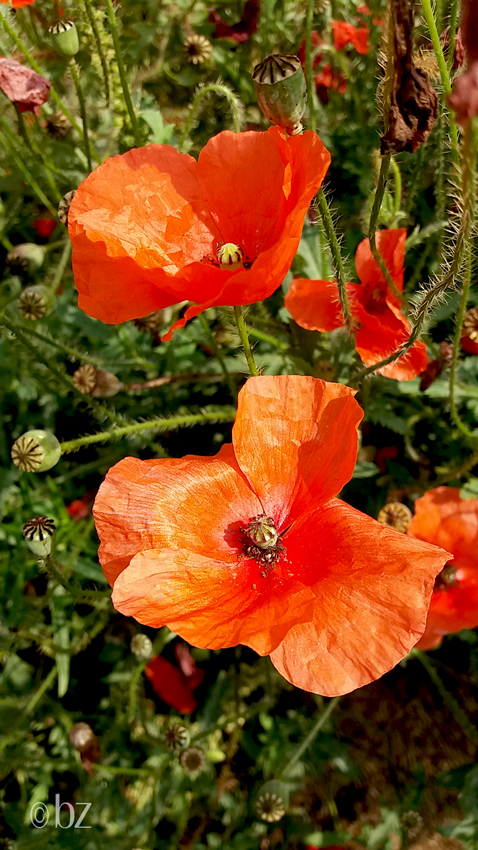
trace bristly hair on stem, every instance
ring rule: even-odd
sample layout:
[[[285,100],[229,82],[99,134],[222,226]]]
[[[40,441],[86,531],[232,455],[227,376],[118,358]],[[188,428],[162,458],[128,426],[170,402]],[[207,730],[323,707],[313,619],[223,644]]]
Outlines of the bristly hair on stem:
[[[243,107],[241,102],[230,87],[221,81],[215,83],[207,84],[202,84],[197,87],[179,143],[179,150],[182,151],[187,140],[199,115],[203,100],[213,93],[226,98],[231,108],[233,119],[233,129],[235,133],[240,132],[243,119]]]

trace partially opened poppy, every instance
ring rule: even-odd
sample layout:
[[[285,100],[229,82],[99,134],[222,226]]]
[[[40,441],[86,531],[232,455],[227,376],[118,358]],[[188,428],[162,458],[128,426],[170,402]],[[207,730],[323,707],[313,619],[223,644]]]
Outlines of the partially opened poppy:
[[[250,378],[240,393],[232,445],[225,445],[215,457],[141,460],[127,457],[111,469],[100,488],[93,510],[101,543],[99,555],[106,577],[113,585],[113,603],[119,611],[155,628],[166,625],[193,645],[215,649],[243,644],[270,658],[283,677],[303,689],[330,695],[345,693],[378,678],[406,655],[422,633],[434,580],[450,554],[387,528],[334,497],[353,474],[357,453],[357,427],[363,415],[350,388],[309,377],[291,376]]]
[[[366,365],[372,365],[384,359],[398,349],[409,338],[410,324],[402,312],[400,299],[390,288],[371,252],[369,240],[365,239],[358,246],[355,259],[360,284],[347,283],[347,288],[352,315],[356,322],[356,346],[358,354]],[[326,281],[297,278],[293,280],[285,299],[285,305],[296,322],[305,329],[326,332],[343,327],[345,322],[340,305],[337,284]],[[397,291],[401,293],[403,289],[404,255],[406,236],[405,228],[379,231],[376,236],[377,248],[388,270]],[[401,381],[414,378],[426,368],[428,359],[424,342],[416,342],[407,353],[394,362],[377,370],[381,375]]]
[[[415,502],[415,515],[410,524],[407,533],[415,538],[429,542],[449,550],[453,556],[437,578],[432,596],[425,633],[416,646],[420,649],[428,650],[438,646],[445,635],[478,626],[478,499],[465,500],[460,498],[460,489],[442,486],[428,492]]]
[[[211,139],[200,153],[198,162],[168,145],[149,145],[108,159],[81,184],[69,209],[68,223],[73,249],[73,266],[81,310],[108,323],[123,322],[185,300],[196,302],[179,325],[211,306],[249,304],[267,297],[280,285],[289,268],[299,243],[305,214],[327,170],[331,158],[319,138],[311,131],[289,138],[276,126],[265,132],[221,133]]]

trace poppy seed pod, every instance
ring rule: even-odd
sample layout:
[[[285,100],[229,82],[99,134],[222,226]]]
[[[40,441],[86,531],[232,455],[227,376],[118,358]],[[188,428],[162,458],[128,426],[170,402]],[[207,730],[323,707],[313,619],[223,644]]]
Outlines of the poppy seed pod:
[[[41,319],[52,311],[55,305],[56,300],[54,294],[50,288],[41,284],[26,287],[21,293],[18,299],[18,309],[23,318],[33,321]]]
[[[380,523],[401,532],[405,532],[410,524],[412,517],[412,513],[407,506],[399,502],[390,502],[383,507],[380,511],[377,518]]]
[[[51,553],[53,537],[56,529],[54,521],[48,517],[44,516],[36,516],[24,524],[23,529],[23,535],[29,548],[37,557],[42,558],[46,557]]]
[[[56,465],[61,455],[61,448],[59,442],[54,434],[41,429],[34,429],[27,432],[17,439],[12,447],[11,454],[13,462],[21,471],[28,472],[40,472],[48,470]]]
[[[45,257],[45,250],[43,246],[32,243],[23,243],[16,246],[8,252],[6,259],[6,263],[12,273],[28,274],[32,275],[42,267]]]
[[[69,120],[60,110],[56,110],[51,114],[47,120],[46,127],[48,134],[54,139],[60,140],[66,137],[72,128],[72,124]]]
[[[279,780],[270,780],[260,787],[255,808],[258,816],[267,822],[272,823],[280,821],[285,815],[289,802],[290,792],[287,784]]]
[[[85,394],[100,398],[110,397],[116,395],[124,386],[122,382],[113,374],[105,370],[96,368],[89,364],[85,364],[75,371],[72,378],[73,383],[76,389]]]
[[[289,133],[294,135],[303,131],[301,120],[305,110],[307,99],[306,82],[299,57],[291,54],[272,54],[255,67],[252,75],[257,99],[260,107],[265,116],[273,123],[286,128]]]
[[[59,20],[50,26],[48,32],[52,35],[55,48],[65,56],[72,57],[76,55],[80,49],[78,34],[75,24],[72,20]]]
[[[76,193],[76,190],[70,190],[62,199],[59,204],[58,211],[58,215],[60,222],[66,226],[68,225],[68,215],[71,204]]]
[[[145,634],[137,633],[139,634],[134,635],[131,641],[130,648],[132,653],[138,658],[147,659],[153,654],[153,645],[151,639]]]
[[[196,66],[202,64],[210,58],[212,54],[212,44],[205,36],[198,34],[193,34],[187,38],[183,48],[186,59],[188,63]]]
[[[186,773],[194,777],[198,775],[203,769],[205,765],[205,755],[202,749],[195,747],[190,747],[182,751],[179,761],[181,766]]]
[[[163,736],[164,747],[173,752],[179,752],[184,749],[189,747],[190,739],[190,733],[186,727],[177,723],[173,723],[168,727]]]

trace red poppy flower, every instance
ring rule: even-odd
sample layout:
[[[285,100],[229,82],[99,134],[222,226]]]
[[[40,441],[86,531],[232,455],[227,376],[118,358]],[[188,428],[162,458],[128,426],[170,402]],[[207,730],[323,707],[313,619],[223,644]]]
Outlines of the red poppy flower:
[[[381,26],[385,23],[384,19],[372,15],[375,14],[369,9],[367,5],[362,5],[357,8],[357,12],[363,15],[368,17],[373,16],[372,20],[372,24],[377,26]]]
[[[50,237],[56,228],[57,222],[56,220],[48,217],[43,217],[34,220],[33,225],[35,230],[40,237],[46,239]]]
[[[358,28],[350,23],[342,21],[331,21],[331,26],[333,31],[334,45],[336,50],[340,51],[348,44],[352,44],[356,51],[365,56],[369,51],[369,46],[368,38],[370,33],[363,22]]]
[[[117,610],[155,628],[166,624],[191,644],[215,649],[243,644],[270,658],[283,677],[303,689],[330,695],[344,693],[374,680],[395,665],[415,643],[423,630],[434,578],[450,555],[381,525],[335,497],[352,475],[357,455],[357,426],[363,415],[350,388],[309,377],[291,376],[251,378],[240,393],[232,445],[225,445],[216,456],[142,461],[128,457],[112,468],[100,488],[93,510],[101,543],[99,555],[106,577],[114,586],[112,599]]]
[[[314,70],[321,63],[323,56],[322,52],[316,49],[324,44],[323,40],[317,31],[312,30],[311,35],[311,48],[314,55],[313,64]],[[305,56],[306,42],[304,38],[297,54],[297,55],[301,62],[303,68],[305,73]]]
[[[192,713],[197,706],[193,691],[200,683],[204,676],[204,671],[197,668],[186,647],[184,647],[189,656],[191,662],[189,675],[184,672],[183,667],[185,663],[184,656],[179,655],[182,661],[180,670],[160,655],[150,660],[145,669],[145,674],[157,695],[168,705],[183,713]]]
[[[367,238],[358,245],[355,258],[357,274],[362,284],[347,284],[352,314],[357,323],[356,344],[357,351],[365,365],[372,365],[384,359],[408,339],[410,328],[409,320],[402,314],[400,299],[390,289],[371,252],[369,242]],[[297,323],[305,329],[327,332],[343,326],[344,320],[339,301],[337,283],[297,278],[293,281],[285,299],[285,305]],[[403,289],[403,272],[406,229],[395,229],[378,232],[376,238],[377,247],[389,271],[395,286],[400,293]],[[381,375],[401,381],[414,378],[426,368],[428,359],[424,342],[416,342],[406,354],[393,363],[378,370]]]
[[[85,518],[91,513],[91,508],[96,492],[94,489],[85,493],[80,499],[76,499],[66,506],[66,510],[69,516],[75,521]]]
[[[41,75],[29,68],[14,60],[0,57],[0,88],[6,96],[10,100],[17,106],[20,112],[32,112],[36,115],[40,115],[40,108],[49,98],[50,82]]]
[[[333,68],[331,64],[326,64],[315,77],[314,81],[318,97],[324,105],[327,105],[329,98],[329,88],[341,94],[345,93],[347,89],[347,81],[342,71],[337,69]]]
[[[11,7],[14,9],[18,9],[27,6],[32,5],[37,0],[11,0]],[[4,4],[8,4],[10,0],[0,0],[0,3]]]
[[[235,24],[229,25],[215,10],[211,10],[208,18],[209,22],[217,24],[212,35],[213,38],[220,38],[233,40],[237,43],[243,43],[248,41],[257,30],[258,22],[259,5],[258,0],[246,0],[241,20]]]
[[[106,160],[79,186],[69,211],[69,232],[73,247],[73,267],[79,294],[79,307],[91,316],[113,324],[136,318],[186,299],[197,303],[177,326],[213,305],[249,304],[267,298],[284,279],[299,244],[305,213],[327,170],[331,158],[319,138],[310,131],[288,139],[278,127],[271,127],[267,132],[221,133],[209,140],[197,161],[167,145],[149,145]]]
[[[417,648],[427,650],[437,647],[445,635],[478,626],[478,499],[462,500],[459,488],[450,488],[442,486],[428,492],[415,502],[415,515],[410,524],[407,533],[413,537],[437,545],[450,551],[454,555],[437,579],[431,601],[425,633],[417,644]]]

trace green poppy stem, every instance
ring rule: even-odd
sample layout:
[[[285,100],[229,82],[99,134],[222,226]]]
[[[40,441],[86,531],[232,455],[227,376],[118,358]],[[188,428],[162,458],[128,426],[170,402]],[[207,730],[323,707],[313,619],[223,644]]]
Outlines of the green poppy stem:
[[[233,399],[237,401],[237,389],[228,370],[223,356],[211,330],[205,316],[201,313],[198,317],[200,323],[214,352],[216,358],[224,375],[230,392]]]
[[[249,369],[251,376],[258,376],[259,373],[255,363],[250,344],[247,329],[244,318],[242,306],[234,306],[234,313],[244,353]]]
[[[84,147],[88,165],[88,170],[91,174],[92,168],[92,160],[91,147],[88,132],[88,120],[86,106],[77,68],[74,58],[70,63],[69,67],[76,90],[78,98],[82,120],[82,123]]]
[[[337,281],[341,306],[347,330],[352,333],[354,322],[350,307],[347,291],[347,286],[345,278],[345,274],[341,252],[327,200],[324,193],[323,189],[320,189],[317,195],[317,201],[318,207],[322,220],[331,255]]]
[[[231,108],[233,119],[233,128],[234,132],[240,132],[242,124],[241,106],[240,102],[231,89],[226,85],[217,83],[205,85],[198,90],[191,105],[184,129],[181,135],[179,143],[179,150],[182,151],[186,140],[189,136],[199,111],[199,108],[203,99],[213,92],[227,99]]]
[[[430,660],[426,653],[420,650],[414,649],[410,652],[410,657],[418,659],[427,672],[437,689],[444,702],[450,710],[453,716],[469,739],[478,745],[478,730],[472,724],[468,716],[457,701],[444,685],[433,664]]]
[[[112,0],[106,0],[106,6],[116,57],[120,79],[126,105],[130,118],[132,131],[136,147],[141,147],[141,136],[139,124],[133,105],[129,88],[125,67],[123,61],[116,18],[113,5]]]
[[[340,701],[338,696],[331,699],[326,708],[302,743],[297,748],[285,768],[280,775],[280,779],[286,779],[291,773],[296,764],[324,726]]]

